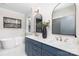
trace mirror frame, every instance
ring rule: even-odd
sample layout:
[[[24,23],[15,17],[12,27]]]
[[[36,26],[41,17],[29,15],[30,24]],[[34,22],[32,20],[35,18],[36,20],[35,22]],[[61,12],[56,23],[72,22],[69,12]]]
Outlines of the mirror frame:
[[[76,4],[75,3],[71,3],[74,4],[75,12],[75,37],[77,37],[76,32]],[[61,4],[63,3],[58,3],[54,8],[52,12],[52,23],[53,21],[53,17],[55,9]],[[64,4],[65,4],[65,3],[64,2]],[[53,27],[53,26],[52,25],[52,27]],[[53,34],[53,33],[52,32],[52,34]],[[61,33],[61,35],[62,35],[62,34]]]

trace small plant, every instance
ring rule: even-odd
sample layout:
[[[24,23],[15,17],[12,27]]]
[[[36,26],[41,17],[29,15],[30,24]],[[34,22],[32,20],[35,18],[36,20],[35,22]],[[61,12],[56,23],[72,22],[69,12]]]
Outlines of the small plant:
[[[39,28],[43,27],[41,28],[46,27],[49,25],[49,22],[39,22],[37,25],[36,23],[37,27],[41,27]]]
[[[42,27],[47,27],[49,24],[49,22],[43,22],[42,25]]]

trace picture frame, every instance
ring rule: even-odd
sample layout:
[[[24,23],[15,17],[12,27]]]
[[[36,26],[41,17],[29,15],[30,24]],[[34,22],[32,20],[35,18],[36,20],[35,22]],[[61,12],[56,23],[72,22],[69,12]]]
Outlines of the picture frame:
[[[21,28],[21,19],[17,19],[9,17],[3,17],[3,28]]]

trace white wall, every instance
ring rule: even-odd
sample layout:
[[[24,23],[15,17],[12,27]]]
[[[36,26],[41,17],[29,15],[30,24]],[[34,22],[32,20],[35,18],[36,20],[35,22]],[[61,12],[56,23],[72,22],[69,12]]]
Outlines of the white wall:
[[[25,33],[25,18],[24,14],[17,12],[9,10],[4,8],[0,8],[0,39],[5,38],[7,39],[8,38],[21,37],[19,36],[24,37]],[[11,28],[3,28],[3,19],[4,15],[6,17],[16,18],[17,19],[21,19],[22,21],[22,28],[21,29]]]

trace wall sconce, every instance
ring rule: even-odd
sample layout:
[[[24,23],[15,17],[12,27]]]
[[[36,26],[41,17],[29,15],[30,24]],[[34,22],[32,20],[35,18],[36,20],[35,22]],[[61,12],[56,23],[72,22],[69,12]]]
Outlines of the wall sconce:
[[[38,13],[39,13],[39,9],[38,9],[33,12]]]

